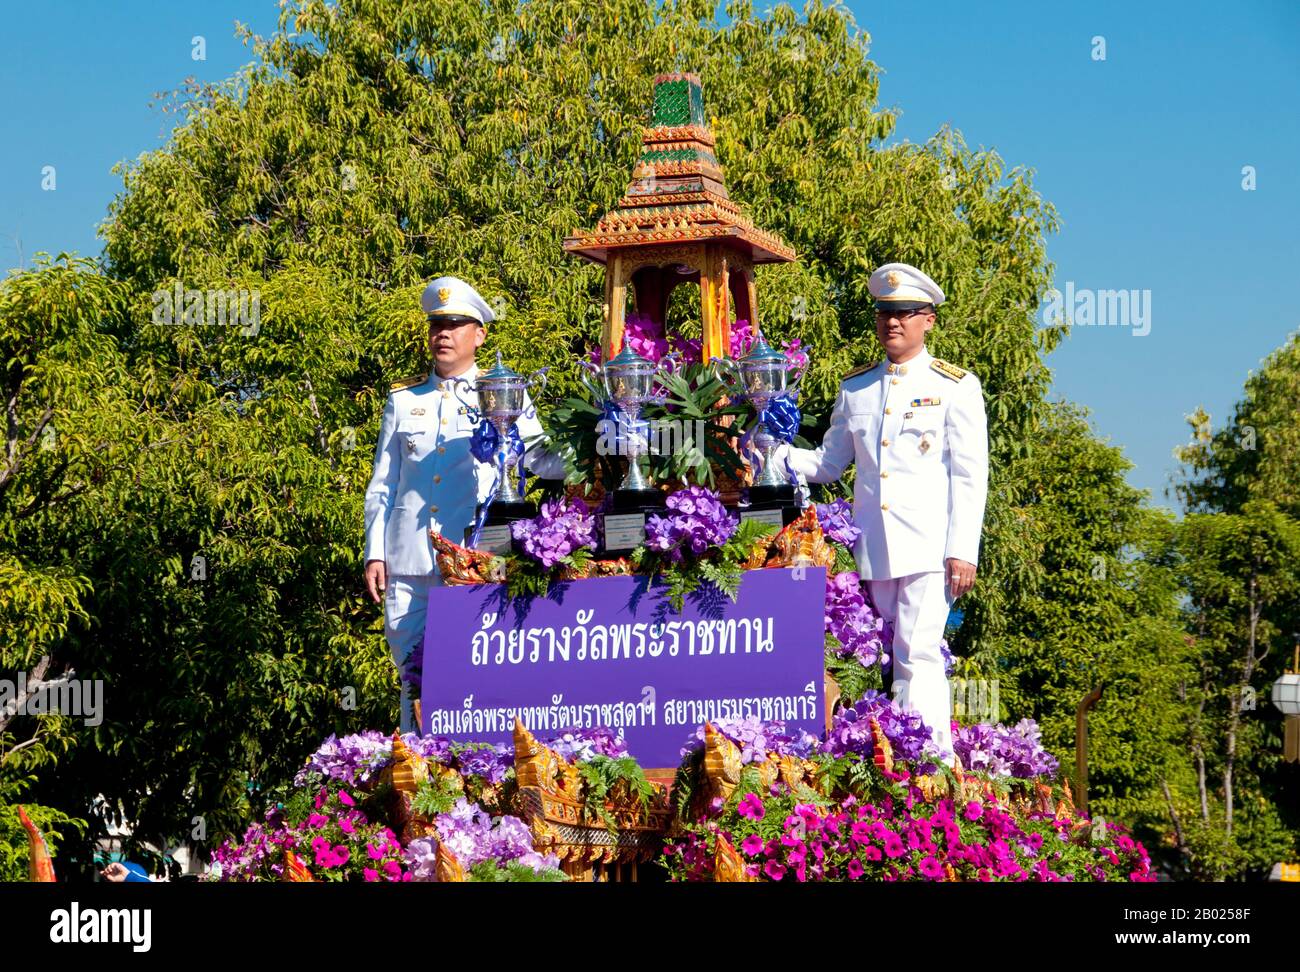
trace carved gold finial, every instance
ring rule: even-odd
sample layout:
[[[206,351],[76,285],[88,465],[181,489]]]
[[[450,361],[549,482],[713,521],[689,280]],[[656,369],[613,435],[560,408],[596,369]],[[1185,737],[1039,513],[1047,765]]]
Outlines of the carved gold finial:
[[[873,757],[875,765],[883,771],[888,772],[893,772],[893,761],[892,747],[885,735],[877,719],[872,716],[870,723],[873,735],[874,745]]]
[[[297,882],[315,882],[315,878],[311,874],[309,870],[300,860],[292,849],[286,849],[284,853],[284,865],[280,881],[290,883]]]
[[[393,733],[393,761],[389,768],[388,777],[396,791],[413,795],[418,789],[420,784],[429,779],[429,770],[427,760],[422,756],[411,751],[406,745],[399,731]]]
[[[731,843],[724,835],[717,836],[714,869],[714,882],[752,882],[757,880],[746,872],[744,860]]]
[[[437,845],[435,868],[438,882],[463,882],[467,880],[465,870],[454,854],[440,840]]]

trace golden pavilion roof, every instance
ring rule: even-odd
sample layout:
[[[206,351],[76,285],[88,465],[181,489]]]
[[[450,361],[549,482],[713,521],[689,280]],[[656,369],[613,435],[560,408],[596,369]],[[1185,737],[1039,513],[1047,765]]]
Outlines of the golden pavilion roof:
[[[715,155],[715,139],[704,118],[702,90],[698,76],[691,73],[672,73],[655,77],[652,122],[643,135],[643,147],[627,191],[591,231],[576,230],[564,242],[564,250],[603,264],[615,250],[652,245],[679,245],[694,242],[720,242],[745,253],[755,263],[787,262],[795,259],[795,251],[774,234],[758,228],[728,196],[721,167]]]

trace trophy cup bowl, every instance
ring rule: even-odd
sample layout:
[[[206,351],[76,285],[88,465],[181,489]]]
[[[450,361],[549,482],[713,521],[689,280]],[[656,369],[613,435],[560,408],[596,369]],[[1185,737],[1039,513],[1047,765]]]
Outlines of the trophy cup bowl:
[[[585,360],[580,364],[598,380],[608,402],[612,402],[623,418],[621,425],[626,435],[615,439],[628,462],[628,469],[618,488],[613,491],[613,514],[605,517],[605,554],[622,555],[644,542],[645,513],[663,509],[665,495],[654,487],[641,469],[641,457],[650,452],[650,443],[642,431],[645,424],[640,415],[645,404],[660,398],[663,377],[675,371],[679,357],[676,353],[666,354],[657,364],[640,355],[626,344],[619,354],[599,366]]]
[[[795,393],[802,375],[790,379],[791,363],[786,355],[770,346],[759,333],[750,351],[739,359],[714,359],[714,374],[726,385],[733,396],[747,401],[757,416],[761,416],[775,398]],[[780,443],[761,419],[754,429],[752,438],[754,447],[760,455],[762,468],[757,479],[750,488],[751,509],[741,516],[767,510],[779,510],[786,523],[798,512],[795,488],[777,470],[773,455]]]
[[[667,354],[657,364],[643,357],[626,345],[617,356],[600,366],[585,361],[581,364],[599,379],[607,399],[613,403],[626,420],[625,426],[627,430],[625,454],[628,460],[628,471],[618,488],[618,492],[657,493],[642,472],[640,458],[649,452],[649,442],[639,431],[642,424],[641,412],[645,403],[660,398],[658,386],[663,376],[674,372],[679,357],[675,352]]]
[[[526,390],[534,384],[545,385],[546,368],[526,376],[515,372],[503,363],[498,351],[496,364],[471,382],[461,378],[454,379],[453,384],[457,398],[475,423],[488,421],[497,431],[497,446],[493,460],[496,482],[494,493],[476,512],[476,521],[485,506],[489,507],[480,536],[479,548],[501,553],[510,549],[509,524],[515,520],[531,518],[536,515],[536,508],[520,496],[515,484],[514,469],[523,458],[510,448],[511,432],[520,417],[533,411],[525,408]],[[477,406],[462,397],[462,391],[473,392],[477,397]]]

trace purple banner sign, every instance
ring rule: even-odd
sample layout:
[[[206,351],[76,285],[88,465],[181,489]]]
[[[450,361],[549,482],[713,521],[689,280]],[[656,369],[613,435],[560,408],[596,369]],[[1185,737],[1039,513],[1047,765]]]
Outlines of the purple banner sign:
[[[632,755],[645,767],[675,767],[680,761],[680,751],[698,726],[716,718],[752,716],[785,720],[788,730],[821,734],[824,727],[823,705],[825,568],[756,569],[745,573],[736,603],[715,591],[688,597],[681,615],[673,610],[660,586],[651,587],[647,577],[595,578],[552,585],[548,596],[508,601],[503,585],[439,587],[430,590],[424,649],[422,692],[423,731],[466,741],[509,742],[516,717],[543,741],[570,727],[620,729]]]

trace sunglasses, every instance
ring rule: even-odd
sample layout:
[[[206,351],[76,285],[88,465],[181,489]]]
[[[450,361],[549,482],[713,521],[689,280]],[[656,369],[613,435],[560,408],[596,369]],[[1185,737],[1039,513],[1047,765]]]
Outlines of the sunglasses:
[[[896,318],[902,321],[908,320],[914,316],[918,315],[931,313],[930,309],[926,308],[906,309],[893,309],[877,308],[875,312],[876,319],[881,321]]]
[[[442,316],[430,316],[428,320],[429,330],[435,332],[450,330],[455,330],[468,325],[479,326],[479,322],[472,318],[466,317]]]

